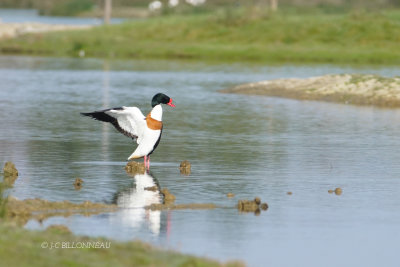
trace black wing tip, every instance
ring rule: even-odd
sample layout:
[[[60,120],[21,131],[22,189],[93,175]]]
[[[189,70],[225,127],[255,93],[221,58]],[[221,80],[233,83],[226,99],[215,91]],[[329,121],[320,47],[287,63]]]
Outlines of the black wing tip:
[[[93,118],[100,115],[105,115],[110,116],[104,113],[107,111],[114,110],[122,110],[125,108],[123,107],[115,107],[117,108],[112,108],[106,109],[90,112],[80,112],[81,115],[86,116],[93,117]]]
[[[125,108],[121,107],[116,107],[118,108],[107,109],[99,111],[90,112],[84,113],[86,112],[81,112],[79,113],[83,116],[87,116],[99,121],[111,123],[117,130],[126,136],[127,136],[133,139],[133,140],[137,140],[138,138],[139,137],[123,129],[122,128],[119,124],[117,119],[105,113],[106,111],[113,110],[122,110]]]
[[[108,111],[109,109],[108,110],[104,110],[91,112],[86,113],[84,112],[79,113],[84,116],[87,116],[96,120],[102,121],[104,122],[115,123],[116,121],[117,120],[113,117],[105,113],[105,111]]]

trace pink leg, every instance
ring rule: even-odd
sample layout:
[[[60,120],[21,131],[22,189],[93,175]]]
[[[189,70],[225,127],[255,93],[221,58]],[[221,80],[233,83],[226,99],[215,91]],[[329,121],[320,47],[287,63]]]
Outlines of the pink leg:
[[[146,170],[147,168],[147,156],[144,156],[144,164]]]

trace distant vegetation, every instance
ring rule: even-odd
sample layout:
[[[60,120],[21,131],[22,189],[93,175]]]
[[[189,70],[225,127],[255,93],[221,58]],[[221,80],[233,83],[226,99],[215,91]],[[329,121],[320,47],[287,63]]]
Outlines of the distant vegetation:
[[[0,42],[0,54],[23,54],[61,56],[78,56],[79,54],[92,57],[129,58],[171,58],[225,61],[292,62],[315,62],[377,64],[400,64],[400,9],[395,7],[400,6],[400,0],[380,0],[372,1],[350,0],[279,0],[279,10],[273,13],[268,6],[269,0],[208,0],[204,6],[192,7],[188,5],[180,5],[176,8],[166,8],[144,20],[128,22],[121,25],[105,26],[82,32],[65,32],[23,36],[12,40],[4,40]],[[104,2],[99,0],[15,0],[14,4],[26,7],[41,7],[57,15],[90,14],[92,8],[99,10]],[[147,11],[148,0],[113,0],[114,7],[137,7]],[[141,12],[129,12],[127,8],[122,8],[123,13],[128,17],[134,13],[138,16],[145,17]],[[11,0],[0,0],[0,5],[11,5]]]
[[[50,9],[48,13],[55,16],[74,16],[86,11],[91,10],[94,6],[93,1],[89,0],[72,0],[70,1],[65,1],[53,6],[52,9]],[[44,13],[43,10],[42,13]]]
[[[82,14],[90,15],[90,11],[97,11],[92,14],[99,14],[98,10],[101,10],[104,4],[104,0],[0,0],[0,8],[31,8],[38,9],[41,14],[50,15],[54,15],[73,16]],[[354,9],[374,10],[384,8],[400,7],[400,0],[373,0],[369,1],[361,0],[277,0],[281,9],[307,9],[311,7],[316,7],[326,12],[333,13],[342,12]],[[189,6],[184,4],[186,0],[180,0],[180,4],[175,8],[165,8],[163,11],[168,13],[197,12],[209,12],[216,8],[224,7],[226,8],[261,7],[269,5],[270,0],[207,0],[205,5],[189,8]],[[146,9],[152,0],[111,0],[116,11],[116,15],[123,14],[127,15],[127,12],[120,12],[121,9]],[[166,7],[168,0],[160,0]]]
[[[303,11],[283,10],[273,14],[265,10],[248,8],[236,9],[223,8],[212,12],[187,15],[169,15],[154,17],[145,20],[128,22],[118,25],[97,27],[88,31],[62,32],[37,35],[26,35],[16,39],[0,41],[0,53],[63,56],[78,56],[81,50],[85,51],[85,55],[91,57],[130,58],[164,58],[227,61],[284,62],[306,62],[380,64],[400,64],[400,10],[385,10],[373,12],[357,11],[330,14],[315,8]]]
[[[103,1],[89,0],[0,0],[0,8],[20,8],[37,9],[40,14],[44,15],[67,16],[74,16],[86,11],[93,9],[97,3]]]

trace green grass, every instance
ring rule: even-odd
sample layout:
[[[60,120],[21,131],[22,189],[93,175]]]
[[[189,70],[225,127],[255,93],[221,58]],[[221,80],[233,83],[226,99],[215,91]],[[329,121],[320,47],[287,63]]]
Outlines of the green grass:
[[[80,237],[55,229],[43,231],[30,231],[17,227],[9,225],[0,221],[0,250],[1,266],[28,266],[32,267],[39,266],[105,266],[194,266],[202,267],[213,266],[223,266],[215,261],[158,249],[139,241],[123,243],[97,238]],[[91,242],[94,241],[100,241],[106,246],[107,242],[111,242],[108,248],[67,248],[49,249],[52,243],[60,242],[58,246],[62,246],[62,242],[69,242],[70,246],[79,242]],[[244,266],[239,263],[229,263],[224,266]],[[41,245],[46,241],[49,248],[42,248]]]
[[[55,3],[54,6],[47,11],[47,14],[55,16],[75,16],[79,14],[80,13],[91,10],[94,6],[94,5],[93,1],[89,0],[72,0],[68,1],[62,1],[58,3]]]
[[[6,208],[5,208],[7,203],[7,199],[3,197],[4,189],[5,191],[6,187],[2,181],[0,181],[0,220],[5,217],[6,212]]]
[[[88,31],[63,32],[23,36],[16,39],[0,41],[0,50],[4,54],[24,54],[62,56],[78,56],[79,50],[85,50],[88,57],[189,59],[219,61],[287,62],[385,64],[400,64],[400,10],[383,11],[378,13],[358,12],[328,14],[323,12],[279,12],[275,14],[254,10],[220,9],[212,13],[193,15],[173,15],[156,17],[142,21],[128,22],[121,25],[101,26]]]

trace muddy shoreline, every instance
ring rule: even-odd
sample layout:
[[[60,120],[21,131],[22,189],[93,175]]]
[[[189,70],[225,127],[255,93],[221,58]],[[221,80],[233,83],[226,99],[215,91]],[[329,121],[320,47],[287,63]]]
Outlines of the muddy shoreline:
[[[109,212],[114,212],[118,210],[117,205],[111,204],[95,203],[88,201],[83,202],[79,204],[72,203],[68,201],[62,201],[54,202],[38,198],[21,200],[15,198],[10,195],[6,200],[5,211],[6,209],[6,218],[16,221],[18,224],[23,225],[31,219],[42,221],[53,216],[62,216],[67,217],[76,214],[80,214],[87,216]]]
[[[390,78],[375,75],[351,74],[343,74],[341,75],[327,75],[302,79],[281,79],[249,83],[222,90],[219,92],[253,95],[259,95],[281,97],[302,100],[311,100],[331,102],[358,105],[365,105],[392,108],[400,108],[400,77]]]

